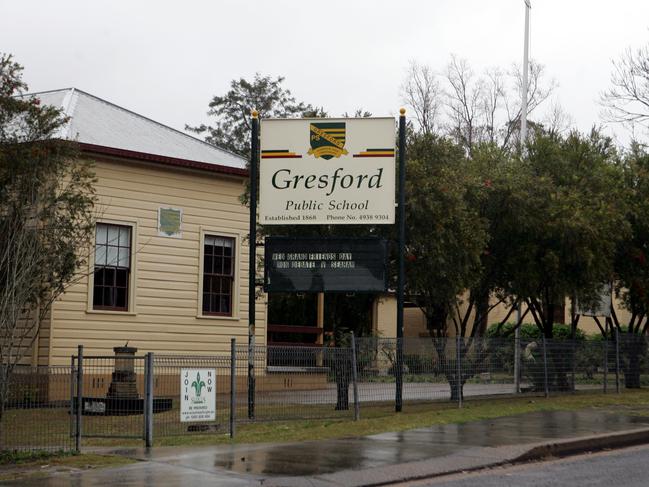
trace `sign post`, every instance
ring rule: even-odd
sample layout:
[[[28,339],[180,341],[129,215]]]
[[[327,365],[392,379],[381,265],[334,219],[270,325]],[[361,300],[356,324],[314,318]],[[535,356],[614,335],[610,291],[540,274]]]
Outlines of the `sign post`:
[[[398,202],[399,218],[398,265],[397,300],[397,362],[395,400],[395,411],[400,412],[402,408],[403,374],[403,337],[404,303],[405,265],[404,261],[405,243],[405,159],[406,133],[406,126],[405,109],[401,107],[399,121],[399,198]]]
[[[255,346],[255,330],[256,278],[256,245],[257,235],[256,231],[257,195],[257,172],[258,158],[259,128],[258,111],[252,111],[252,120],[251,148],[250,171],[250,211],[249,234],[249,279],[248,314],[249,318],[248,335],[248,418],[252,420],[255,416],[255,376],[254,368]]]

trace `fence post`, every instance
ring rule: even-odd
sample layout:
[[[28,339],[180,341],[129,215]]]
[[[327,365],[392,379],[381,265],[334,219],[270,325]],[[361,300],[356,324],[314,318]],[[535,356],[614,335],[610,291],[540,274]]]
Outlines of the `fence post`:
[[[352,364],[352,377],[353,385],[354,407],[354,420],[358,422],[360,415],[360,408],[358,391],[357,376],[357,368],[356,345],[355,336],[353,331],[351,331],[351,342]]]
[[[604,345],[604,374],[603,393],[606,394],[608,390],[608,336],[605,336]]]
[[[76,371],[76,358],[73,354],[71,357],[70,382],[70,409],[69,416],[70,420],[69,423],[70,434],[70,438],[75,438],[75,423],[76,419],[75,406],[75,393]]]
[[[458,335],[456,338],[456,388],[458,396],[458,407],[462,409],[462,389],[461,358],[461,337]]]
[[[571,388],[573,393],[577,392],[576,391],[576,386],[575,381],[577,362],[577,355],[576,339],[573,337],[571,341],[571,355],[572,359],[571,360],[572,364],[571,377]]]
[[[145,360],[145,406],[144,410],[145,428],[145,446],[150,449],[153,445],[153,412],[154,364],[154,356],[153,352],[147,352]]]
[[[230,413],[229,420],[230,438],[234,438],[235,434],[236,406],[236,338],[231,338],[231,349],[230,372]]]
[[[76,420],[75,443],[75,450],[80,453],[82,432],[82,421],[83,399],[83,345],[78,345],[77,368],[77,373],[76,380],[77,384],[76,389],[77,393],[76,404]]]
[[[620,382],[619,378],[620,372],[620,356],[619,335],[619,331],[616,327],[615,333],[616,355],[616,369],[615,373],[616,381],[616,393],[620,394]]]
[[[548,370],[547,349],[546,338],[544,335],[542,339],[543,354],[544,376],[544,389],[545,397],[548,398],[549,396]]]
[[[520,350],[520,336],[518,332],[520,327],[516,329],[516,335],[515,333],[514,342],[514,393],[519,395],[520,391],[521,372],[520,367],[520,359],[521,355]]]

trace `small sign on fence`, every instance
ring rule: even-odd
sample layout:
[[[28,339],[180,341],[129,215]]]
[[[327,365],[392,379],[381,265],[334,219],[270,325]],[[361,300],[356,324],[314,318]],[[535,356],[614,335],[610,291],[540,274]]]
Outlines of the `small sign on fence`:
[[[216,418],[216,373],[215,369],[181,369],[180,386],[181,403],[180,404],[180,422],[197,422],[214,421]]]

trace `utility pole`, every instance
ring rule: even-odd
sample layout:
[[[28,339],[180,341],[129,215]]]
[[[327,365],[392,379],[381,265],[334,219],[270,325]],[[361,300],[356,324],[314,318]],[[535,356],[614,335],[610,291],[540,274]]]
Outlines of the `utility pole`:
[[[524,0],[525,8],[524,48],[523,63],[523,75],[522,98],[521,114],[520,135],[520,142],[521,158],[525,150],[525,144],[527,136],[528,95],[529,47],[529,14],[531,7],[531,0]],[[519,299],[517,310],[517,326],[515,330],[515,358],[514,365],[515,393],[520,393],[520,347],[521,303]]]
[[[528,83],[529,61],[529,15],[531,7],[531,0],[524,0],[525,6],[525,22],[524,45],[523,68],[522,106],[521,109],[521,121],[520,136],[521,152],[523,152],[527,134],[528,95]]]

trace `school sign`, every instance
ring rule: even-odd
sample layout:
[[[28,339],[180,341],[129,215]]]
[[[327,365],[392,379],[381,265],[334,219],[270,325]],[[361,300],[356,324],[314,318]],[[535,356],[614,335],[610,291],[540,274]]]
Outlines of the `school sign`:
[[[260,199],[259,223],[263,225],[328,224],[393,224],[395,219],[395,126],[393,118],[350,118],[344,119],[270,119],[261,121]]]

